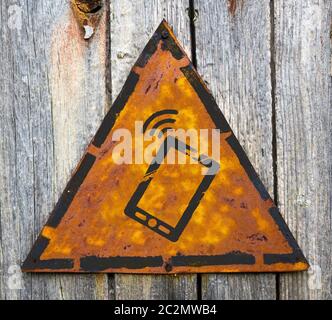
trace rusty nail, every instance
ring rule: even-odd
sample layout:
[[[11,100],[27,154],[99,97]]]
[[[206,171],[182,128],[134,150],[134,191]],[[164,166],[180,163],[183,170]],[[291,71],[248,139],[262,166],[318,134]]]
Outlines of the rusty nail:
[[[101,0],[79,0],[77,1],[76,1],[78,9],[85,13],[95,13],[99,11],[102,7],[103,4]]]
[[[92,37],[99,22],[101,16],[102,10],[104,4],[104,0],[71,0],[72,8],[75,14],[77,20],[79,24],[84,31],[84,39],[88,40]]]

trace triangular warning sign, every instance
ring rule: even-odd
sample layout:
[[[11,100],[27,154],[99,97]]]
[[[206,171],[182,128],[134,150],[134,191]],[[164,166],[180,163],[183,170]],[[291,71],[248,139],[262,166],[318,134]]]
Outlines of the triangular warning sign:
[[[190,272],[251,272],[294,271],[308,269],[308,264],[300,249],[213,98],[186,55],[179,45],[169,26],[163,21],[150,40],[134,66],[120,94],[106,116],[29,255],[23,265],[23,271],[48,272],[185,273]]]

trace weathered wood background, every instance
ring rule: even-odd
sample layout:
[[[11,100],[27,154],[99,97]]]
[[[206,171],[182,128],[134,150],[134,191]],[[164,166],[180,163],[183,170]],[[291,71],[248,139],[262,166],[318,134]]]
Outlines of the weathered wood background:
[[[0,267],[0,299],[298,299],[332,299],[332,138],[331,33],[332,5],[331,0],[137,0],[107,0],[98,30],[91,40],[85,41],[71,11],[68,0],[44,1],[9,0],[0,2]],[[312,267],[309,272],[290,274],[250,274],[186,275],[172,276],[21,274],[18,267],[31,247],[84,150],[122,86],[130,68],[162,18],[166,18],[212,91],[224,113],[270,192],[274,197]]]

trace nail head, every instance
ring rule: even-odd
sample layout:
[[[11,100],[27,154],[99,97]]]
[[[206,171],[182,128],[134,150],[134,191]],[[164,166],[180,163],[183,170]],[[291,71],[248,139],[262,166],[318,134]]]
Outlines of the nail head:
[[[168,38],[169,34],[165,29],[164,31],[162,31],[161,35],[163,39],[164,39]]]

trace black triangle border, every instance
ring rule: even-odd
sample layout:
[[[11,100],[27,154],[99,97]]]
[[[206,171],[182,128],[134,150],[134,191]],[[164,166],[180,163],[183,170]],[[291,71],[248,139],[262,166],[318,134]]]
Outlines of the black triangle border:
[[[164,266],[165,272],[170,272],[173,267],[190,267],[230,265],[254,265],[256,261],[253,255],[238,251],[234,251],[222,255],[210,256],[184,256],[180,255],[174,256],[168,261],[163,261],[162,256],[146,257],[106,257],[88,256],[80,258],[80,272],[102,272],[108,269],[126,268],[131,269],[141,269],[145,267],[160,267]],[[169,34],[167,21],[163,20],[151,38],[139,57],[131,71],[119,95],[103,120],[91,144],[100,149],[114,125],[118,114],[123,110],[140,77],[133,71],[135,67],[144,67],[157,48],[158,43],[162,40],[162,49],[170,51],[173,56],[179,60],[184,57],[185,53],[174,39]],[[188,66],[180,68],[201,100],[215,125],[222,132],[232,132],[226,140],[238,157],[248,176],[264,201],[271,198],[218,106],[214,98],[200,78],[191,61]],[[56,228],[65,214],[80,187],[96,160],[95,156],[87,152],[84,156],[66,187],[49,218],[45,226]],[[74,268],[74,259],[61,259],[41,260],[40,258],[49,243],[49,239],[40,234],[29,254],[22,266],[22,271],[33,272],[35,269],[49,271],[65,270],[69,272]],[[293,264],[299,262],[308,263],[277,207],[273,206],[268,211],[293,250],[290,254],[263,254],[264,264],[270,265],[280,263],[286,263]]]

